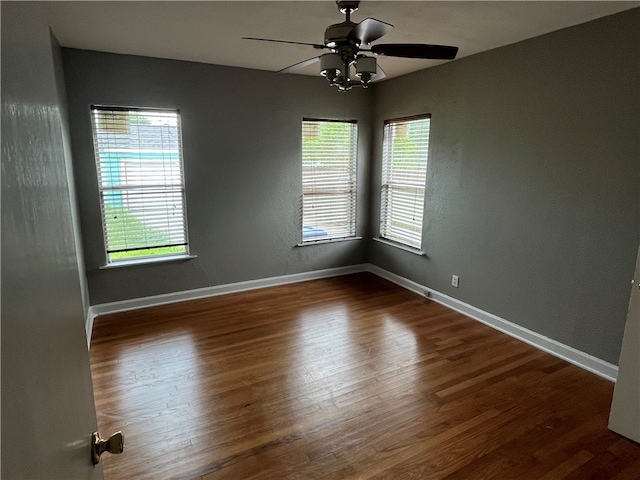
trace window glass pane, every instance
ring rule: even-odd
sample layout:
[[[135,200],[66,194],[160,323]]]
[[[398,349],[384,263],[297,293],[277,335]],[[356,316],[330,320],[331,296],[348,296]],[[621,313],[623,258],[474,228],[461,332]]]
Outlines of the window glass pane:
[[[105,245],[109,262],[121,260],[162,255],[187,254],[187,247],[183,169],[181,147],[180,119],[178,111],[170,111],[92,107],[94,141]]]
[[[382,169],[380,236],[416,248],[421,248],[426,174],[428,154],[430,117],[424,117],[415,119],[386,122],[384,129]]]
[[[302,222],[302,242],[309,242],[355,236],[356,210],[356,174],[357,126],[355,122],[312,120],[304,120],[302,127],[302,177],[303,189]]]

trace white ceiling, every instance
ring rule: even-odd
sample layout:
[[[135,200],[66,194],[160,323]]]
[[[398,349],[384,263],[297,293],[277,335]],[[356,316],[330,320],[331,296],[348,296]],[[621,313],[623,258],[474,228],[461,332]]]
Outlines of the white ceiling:
[[[243,35],[322,44],[325,27],[345,20],[333,0],[303,1],[237,1],[112,1],[50,2],[52,28],[61,46],[118,53],[184,60],[273,71],[318,55],[313,47],[242,40]],[[396,27],[376,43],[426,43],[458,46],[460,58],[639,6],[640,2],[596,1],[477,1],[473,2],[425,1],[364,1],[351,19],[356,23],[370,16],[392,24]],[[377,61],[390,78],[443,63],[435,61],[382,57]],[[313,75],[319,73],[317,64],[299,72]]]

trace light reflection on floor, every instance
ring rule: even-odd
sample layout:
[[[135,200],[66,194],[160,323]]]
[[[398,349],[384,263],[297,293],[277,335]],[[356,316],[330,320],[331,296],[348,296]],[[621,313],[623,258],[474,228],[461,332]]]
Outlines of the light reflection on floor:
[[[147,340],[136,346],[123,349],[119,356],[114,385],[127,385],[118,393],[119,403],[117,411],[126,418],[119,417],[118,423],[125,432],[125,442],[128,451],[143,453],[148,448],[150,439],[127,435],[127,426],[133,423],[144,422],[146,431],[153,431],[155,440],[164,440],[159,445],[171,450],[185,447],[191,445],[190,433],[196,430],[202,419],[200,392],[200,368],[197,349],[189,333],[173,335],[170,339]],[[141,401],[140,391],[144,391],[145,400]]]
[[[341,304],[336,306],[324,306],[316,311],[307,311],[301,315],[298,321],[294,368],[297,374],[291,378],[293,392],[305,390],[308,396],[320,403],[329,400],[339,400],[340,395],[354,388],[357,384],[373,377],[376,373],[396,371],[413,362],[417,354],[417,341],[415,332],[411,328],[387,314],[381,314],[379,318],[369,320],[378,323],[379,328],[374,335],[364,338],[360,332],[354,331],[349,310]],[[413,377],[409,376],[405,383],[407,389],[413,388]]]

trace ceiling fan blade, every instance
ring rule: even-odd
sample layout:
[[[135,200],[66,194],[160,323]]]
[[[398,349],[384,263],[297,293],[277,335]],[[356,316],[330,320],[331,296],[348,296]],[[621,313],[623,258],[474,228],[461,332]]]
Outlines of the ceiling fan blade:
[[[301,42],[281,40],[250,37],[242,37],[242,39],[261,41],[270,42],[284,43],[289,44],[304,45],[311,46],[317,49],[329,49],[325,45],[319,44]]]
[[[458,51],[458,47],[441,45],[417,44],[379,44],[371,47],[371,52],[378,55],[409,58],[423,59],[452,60],[456,57]]]
[[[355,26],[348,35],[351,40],[359,40],[361,44],[365,44],[367,45],[383,36],[394,27],[392,25],[373,18],[367,18]]]
[[[277,73],[291,73],[295,71],[296,70],[306,67],[315,63],[319,61],[321,59],[318,57],[314,57],[298,63],[297,63],[276,72]]]

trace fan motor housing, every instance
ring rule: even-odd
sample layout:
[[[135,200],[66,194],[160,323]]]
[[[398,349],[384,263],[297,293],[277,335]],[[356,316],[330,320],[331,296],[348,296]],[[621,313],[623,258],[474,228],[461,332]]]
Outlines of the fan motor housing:
[[[346,21],[341,23],[332,25],[325,30],[324,41],[325,45],[330,48],[334,48],[341,45],[345,45],[356,42],[349,38],[349,34],[357,24],[350,21]]]

